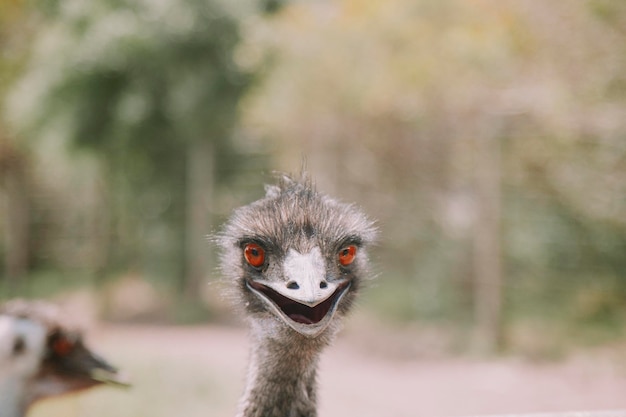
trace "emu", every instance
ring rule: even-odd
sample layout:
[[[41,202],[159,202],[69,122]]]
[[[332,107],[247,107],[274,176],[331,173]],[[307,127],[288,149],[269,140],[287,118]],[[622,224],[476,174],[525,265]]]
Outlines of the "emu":
[[[27,301],[19,299],[8,302],[0,307],[0,417],[23,417],[35,402],[45,398],[84,390],[105,383],[124,386],[128,385],[124,375],[86,347],[80,330],[72,326],[57,306],[43,301]]]
[[[238,417],[313,417],[317,415],[316,372],[321,352],[333,339],[339,328],[342,318],[349,312],[364,278],[369,275],[367,249],[373,242],[377,233],[374,224],[356,206],[339,202],[316,191],[310,179],[282,176],[276,185],[266,187],[266,197],[234,211],[218,238],[221,249],[221,268],[224,275],[236,285],[233,294],[243,308],[249,324],[252,344],[245,388],[238,409]]]

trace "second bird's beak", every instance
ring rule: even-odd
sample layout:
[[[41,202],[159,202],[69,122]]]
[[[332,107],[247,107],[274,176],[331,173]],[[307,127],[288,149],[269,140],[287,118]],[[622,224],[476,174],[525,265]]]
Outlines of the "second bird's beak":
[[[89,373],[89,376],[95,381],[105,384],[118,386],[126,388],[131,386],[130,380],[129,376],[125,373],[116,369],[111,367],[110,365],[106,364],[106,366],[97,366],[92,368]]]
[[[94,353],[81,343],[78,343],[72,351],[62,358],[59,358],[57,366],[64,372],[87,380],[91,380],[95,384],[99,383],[124,387],[130,387],[130,380],[127,374],[119,370],[107,362],[105,359]]]

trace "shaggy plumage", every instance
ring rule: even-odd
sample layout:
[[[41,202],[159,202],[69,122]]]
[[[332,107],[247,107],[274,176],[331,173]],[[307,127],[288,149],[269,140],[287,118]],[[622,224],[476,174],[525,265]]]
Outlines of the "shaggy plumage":
[[[375,240],[376,230],[372,222],[354,205],[341,203],[316,191],[312,183],[306,179],[294,179],[283,175],[276,185],[266,187],[266,197],[236,210],[220,235],[219,242],[222,249],[221,267],[225,276],[236,285],[239,303],[245,307],[245,312],[250,324],[252,345],[246,387],[240,403],[239,417],[311,417],[316,415],[316,371],[320,353],[329,344],[339,327],[340,320],[350,309],[362,281],[368,274],[367,248]]]
[[[82,390],[104,383],[127,384],[121,374],[104,360],[93,353],[83,343],[81,330],[66,317],[57,306],[41,301],[15,300],[0,306],[0,417],[23,417],[31,405],[39,400],[44,398]]]

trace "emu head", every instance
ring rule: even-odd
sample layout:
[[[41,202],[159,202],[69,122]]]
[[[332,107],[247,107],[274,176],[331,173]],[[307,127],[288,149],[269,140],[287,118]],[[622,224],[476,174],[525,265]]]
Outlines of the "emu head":
[[[42,398],[83,390],[103,383],[126,385],[125,377],[107,362],[86,347],[82,338],[82,331],[68,323],[67,319],[55,305],[39,301],[13,300],[0,307],[0,386],[4,382],[5,386],[0,388],[0,403],[8,404],[12,402],[27,407]]]
[[[309,180],[295,180],[285,176],[281,178],[276,186],[268,186],[264,198],[236,210],[226,225],[219,241],[222,248],[221,266],[224,274],[238,283],[237,288],[247,312],[254,319],[272,318],[301,335],[311,338],[321,335],[337,317],[343,315],[349,310],[361,281],[368,273],[367,247],[374,240],[376,232],[372,222],[354,205],[341,203],[317,192]]]

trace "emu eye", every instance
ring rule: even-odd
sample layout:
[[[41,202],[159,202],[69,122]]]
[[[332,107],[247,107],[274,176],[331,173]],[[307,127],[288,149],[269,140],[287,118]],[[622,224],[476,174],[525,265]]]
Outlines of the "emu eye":
[[[244,256],[247,262],[252,266],[257,268],[262,266],[265,261],[265,252],[263,248],[259,245],[254,243],[248,243],[244,248]]]
[[[340,250],[338,254],[338,259],[339,263],[343,266],[347,266],[351,264],[354,260],[356,256],[356,252],[357,250],[356,246],[352,245],[350,245]]]
[[[19,336],[14,339],[12,350],[13,355],[18,355],[24,352],[26,348],[26,343],[23,337]]]
[[[53,341],[51,346],[54,353],[59,356],[65,356],[69,354],[74,348],[74,343],[70,340],[64,336],[60,336]]]

